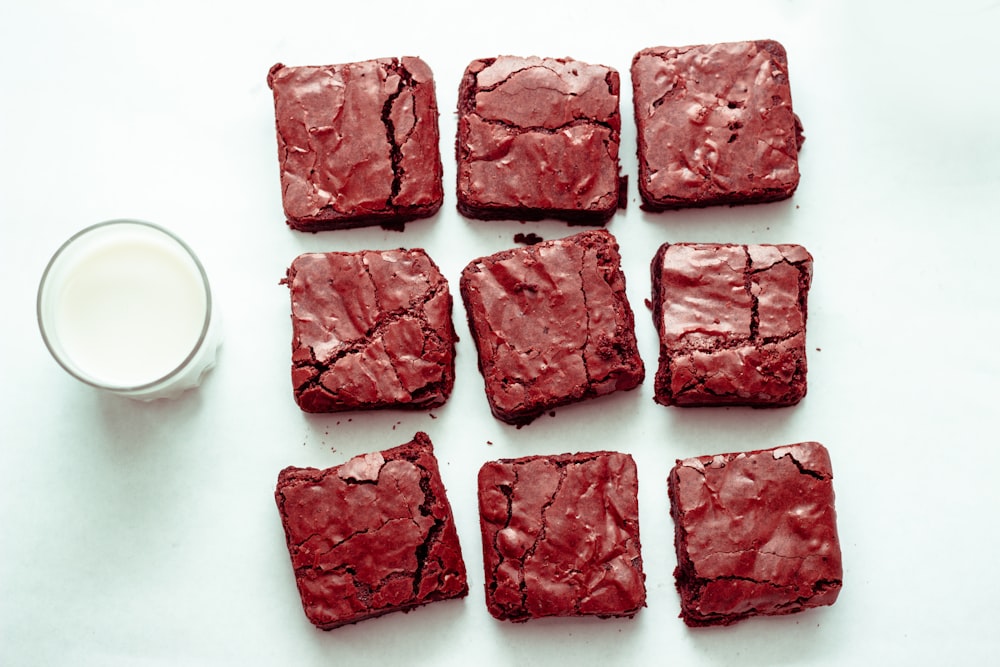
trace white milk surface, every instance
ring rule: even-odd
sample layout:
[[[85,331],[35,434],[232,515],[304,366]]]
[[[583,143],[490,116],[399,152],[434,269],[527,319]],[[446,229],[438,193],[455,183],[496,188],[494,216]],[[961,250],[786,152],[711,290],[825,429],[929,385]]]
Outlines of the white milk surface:
[[[109,226],[64,253],[63,264],[53,276],[49,333],[68,361],[82,375],[99,384],[123,387],[139,386],[158,380],[178,368],[194,350],[205,324],[207,301],[206,289],[197,265],[179,244],[154,228],[133,226]]]

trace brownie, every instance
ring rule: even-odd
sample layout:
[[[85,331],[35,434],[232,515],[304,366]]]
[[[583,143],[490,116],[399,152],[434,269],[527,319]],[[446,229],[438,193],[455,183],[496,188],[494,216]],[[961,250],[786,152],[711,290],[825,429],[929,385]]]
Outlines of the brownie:
[[[645,210],[655,211],[722,204],[745,204],[790,198],[799,183],[798,153],[804,140],[801,124],[792,109],[786,53],[781,44],[770,40],[763,40],[681,47],[655,47],[636,53],[631,68],[634,109],[638,141],[639,189]]]
[[[645,603],[645,586],[639,537],[636,466],[630,454],[603,451],[599,452],[528,457],[487,462],[478,475],[479,502],[485,569],[485,593],[487,608],[496,619],[520,622],[547,616],[568,616],[633,617]]]
[[[667,478],[678,564],[675,570],[676,585],[681,599],[681,617],[688,626],[728,625],[751,616],[787,614],[836,602],[842,583],[842,562],[837,530],[830,458],[826,448],[814,441],[766,450],[679,459]]]
[[[325,469],[287,467],[279,473],[275,495],[305,615],[314,625],[325,630],[440,600],[463,597],[468,593],[466,572],[452,514],[429,436],[418,431],[411,442],[388,450],[357,456],[339,466]]]
[[[462,272],[460,287],[491,411],[500,421],[522,426],[552,408],[620,390],[632,389],[644,380],[644,366],[637,349],[633,314],[626,295],[617,242],[608,231],[600,229],[507,250],[471,261]]]
[[[276,125],[283,205],[288,224],[295,229],[310,232],[375,225],[401,230],[405,221],[434,215],[443,201],[442,170],[439,143],[438,114],[432,71],[417,57],[379,59],[338,65],[289,67],[277,63],[270,71],[267,79],[274,96]]]
[[[654,387],[655,401],[664,405],[693,406],[744,405],[762,407],[788,406],[798,403],[806,393],[807,358],[805,344],[807,297],[812,275],[812,256],[799,245],[667,244],[660,246],[651,266],[653,315],[660,341],[659,364]]]
[[[529,219],[554,218],[577,224],[605,224],[619,206],[621,185],[619,171],[620,116],[619,109],[620,74],[612,68],[568,59],[502,56],[472,61],[464,72],[458,95],[457,172],[458,210],[467,217],[482,219]]]
[[[294,395],[299,406],[306,412],[336,412],[349,410],[391,408],[428,409],[444,404],[454,385],[456,335],[451,317],[452,301],[447,282],[432,259],[421,248],[378,251],[307,253],[295,258],[283,282],[291,289],[292,349],[292,379]]]

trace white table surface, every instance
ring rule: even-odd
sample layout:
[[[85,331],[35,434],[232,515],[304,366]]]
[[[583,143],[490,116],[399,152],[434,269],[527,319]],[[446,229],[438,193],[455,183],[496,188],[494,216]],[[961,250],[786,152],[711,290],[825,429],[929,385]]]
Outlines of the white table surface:
[[[414,2],[335,3],[63,2],[7,3],[0,11],[0,59],[4,69],[0,110],[0,271],[4,314],[0,337],[0,665],[654,664],[699,665],[988,664],[1000,649],[996,468],[1000,465],[995,402],[1000,372],[996,252],[1000,241],[1000,89],[995,48],[1000,6],[987,0],[911,3],[779,2],[456,3],[434,11]],[[453,148],[457,83],[470,59],[501,54],[568,56],[614,66],[622,73],[622,172],[631,176],[628,208],[608,225],[619,240],[648,377],[642,388],[567,408],[520,430],[499,423],[488,411],[456,286],[461,269],[472,258],[512,246],[517,231],[553,238],[576,231],[563,224],[467,221],[455,211]],[[784,445],[806,439],[824,442],[833,456],[845,584],[837,605],[788,617],[750,620],[729,628],[691,631],[680,621],[665,478],[676,457]],[[469,596],[325,633],[312,628],[302,613],[272,493],[277,473],[285,465],[330,467],[355,454],[398,445],[424,429],[435,442],[469,571]],[[421,55],[433,68],[437,83],[447,195],[441,213],[395,234],[379,228],[308,235],[286,229],[280,205],[272,100],[264,79],[272,64],[325,64],[396,55]],[[225,341],[218,365],[201,389],[172,402],[145,404],[103,395],[70,379],[49,356],[34,324],[35,287],[50,253],[70,234],[91,222],[133,216],[167,225],[192,244],[206,265],[225,316]],[[801,186],[792,200],[768,205],[647,215],[638,206],[628,65],[641,47],[762,38],[778,38],[787,47],[794,104],[806,127]],[[481,463],[495,458],[598,448],[629,451],[639,464],[640,519],[649,603],[633,620],[549,619],[517,625],[495,621],[485,609],[474,477]],[[303,251],[425,246],[452,282],[459,334],[457,379],[452,400],[432,414],[401,412],[307,416],[291,400],[288,290],[277,284],[292,258]],[[651,400],[657,348],[648,309],[648,262],[663,241],[796,242],[816,256],[808,326],[809,393],[799,407],[777,410],[663,408]]]

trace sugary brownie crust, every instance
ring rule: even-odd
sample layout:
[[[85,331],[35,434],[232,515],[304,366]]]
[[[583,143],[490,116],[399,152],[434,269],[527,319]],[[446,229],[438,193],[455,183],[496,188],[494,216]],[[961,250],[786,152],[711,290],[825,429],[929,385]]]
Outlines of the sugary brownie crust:
[[[404,57],[326,66],[288,67],[278,63],[269,71],[268,82],[274,94],[276,124],[283,204],[288,225],[300,231],[316,231],[374,225],[400,230],[406,221],[433,215],[443,202],[442,168],[439,145],[438,113],[432,72],[420,58]]]
[[[456,151],[458,164],[457,183],[458,210],[468,217],[482,219],[526,219],[557,218],[573,224],[605,224],[620,204],[619,147],[620,140],[619,73],[612,68],[566,59],[503,56],[472,61],[465,71],[459,88]]]
[[[637,52],[632,63],[633,98],[638,144],[639,174],[638,183],[644,209],[653,211],[724,204],[745,204],[785,199],[793,194],[799,183],[798,152],[804,140],[801,123],[793,112],[785,48],[773,39],[682,47],[656,47]]]
[[[667,244],[662,244],[651,264],[653,318],[660,338],[659,364],[654,386],[655,401],[664,405],[693,406],[744,405],[763,407],[789,406],[799,402],[806,393],[807,361],[805,343],[808,292],[812,274],[812,256],[799,245]]]
[[[428,435],[418,432],[412,441],[396,448],[355,457],[342,465],[324,470],[289,467],[279,473],[275,496],[305,614],[315,626],[327,630],[396,611],[405,611],[430,602],[466,596],[468,590],[466,572],[450,507]]]
[[[678,563],[674,576],[681,599],[681,617],[688,626],[728,625],[751,616],[787,614],[836,602],[842,583],[842,560],[837,531],[831,466],[827,450],[819,443],[808,442],[766,450],[696,457],[678,461],[667,478]]]
[[[633,389],[644,380],[644,366],[637,349],[633,313],[627,299],[617,243],[607,230],[592,230],[566,237],[512,249],[472,261],[462,272],[460,286],[491,410],[499,420],[521,426],[556,407],[621,390]]]
[[[486,605],[495,618],[517,622],[548,616],[568,616],[633,617],[645,603],[645,586],[639,537],[636,466],[630,455],[611,452],[554,455],[492,461],[483,466],[478,475],[479,503],[484,556]]]
[[[297,404],[306,412],[336,412],[348,410],[392,408],[429,409],[445,403],[454,385],[456,335],[452,320],[452,299],[447,282],[432,259],[421,249],[378,251],[308,253],[295,258],[283,282],[290,288],[293,331],[292,352],[292,383]]]

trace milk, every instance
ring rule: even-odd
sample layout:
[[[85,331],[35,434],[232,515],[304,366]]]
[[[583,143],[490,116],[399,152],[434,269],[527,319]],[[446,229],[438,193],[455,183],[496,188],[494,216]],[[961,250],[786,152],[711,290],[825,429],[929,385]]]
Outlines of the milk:
[[[114,221],[91,227],[72,238],[57,253],[46,270],[39,293],[38,310],[43,336],[53,355],[71,374],[92,385],[133,397],[146,399],[173,396],[199,383],[204,372],[213,365],[218,342],[213,324],[210,288],[202,266],[188,247],[164,229],[135,221]]]

